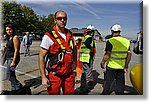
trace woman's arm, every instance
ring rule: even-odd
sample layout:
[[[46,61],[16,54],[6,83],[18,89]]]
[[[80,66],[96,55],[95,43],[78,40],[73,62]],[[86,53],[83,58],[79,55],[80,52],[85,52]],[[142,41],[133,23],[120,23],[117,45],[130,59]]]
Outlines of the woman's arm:
[[[20,46],[19,48],[20,45],[19,44],[19,40],[18,36],[14,36],[13,40],[15,52],[14,50],[14,56],[12,62],[10,66],[15,66],[15,64],[17,57],[19,53],[20,48],[19,50]]]
[[[1,51],[2,54],[1,59],[1,63],[3,66],[6,60],[6,42],[3,46],[2,53]]]

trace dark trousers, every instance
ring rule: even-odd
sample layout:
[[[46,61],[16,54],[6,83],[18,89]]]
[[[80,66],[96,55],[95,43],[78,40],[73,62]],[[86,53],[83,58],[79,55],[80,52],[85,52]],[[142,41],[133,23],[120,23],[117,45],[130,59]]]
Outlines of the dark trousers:
[[[89,63],[86,62],[82,62],[82,70],[81,83],[80,90],[83,94],[87,94],[87,93],[90,89],[91,85],[90,87],[88,83],[91,82],[95,81],[94,80],[92,72],[93,68],[93,59],[90,59]]]
[[[124,93],[125,79],[124,74],[124,70],[122,69],[117,69],[107,68],[106,71],[105,78],[105,82],[103,92],[102,94],[106,95],[110,94],[110,90],[112,82],[115,80],[116,82],[115,91],[116,95],[123,95]]]
[[[30,45],[26,45],[25,48],[24,56],[26,56],[26,54],[30,55]]]

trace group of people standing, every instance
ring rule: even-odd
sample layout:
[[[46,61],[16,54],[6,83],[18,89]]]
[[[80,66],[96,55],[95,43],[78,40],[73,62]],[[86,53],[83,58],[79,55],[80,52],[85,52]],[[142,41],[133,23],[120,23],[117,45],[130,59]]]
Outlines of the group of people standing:
[[[90,25],[87,28],[82,39],[78,40],[79,43],[76,43],[72,35],[71,31],[70,31],[66,28],[65,27],[67,23],[67,13],[64,11],[59,10],[55,14],[55,26],[54,26],[52,31],[50,32],[46,32],[43,38],[42,42],[40,46],[39,61],[39,66],[41,74],[42,79],[42,83],[47,89],[48,90],[48,94],[60,94],[60,90],[62,87],[63,94],[72,95],[73,95],[75,91],[74,89],[75,82],[75,78],[73,72],[73,70],[77,64],[77,67],[77,79],[79,83],[81,79],[80,92],[80,94],[88,94],[90,87],[94,82],[94,79],[92,74],[93,66],[93,62],[95,58],[96,52],[96,48],[94,38],[94,33],[95,31],[94,26]],[[101,68],[106,68],[106,72],[104,85],[104,89],[102,94],[106,94],[104,95],[110,94],[109,91],[113,80],[116,80],[116,94],[121,95],[125,94],[124,93],[125,79],[124,75],[128,70],[128,65],[131,59],[130,42],[129,40],[123,37],[121,37],[121,26],[117,24],[116,24],[111,27],[112,36],[113,37],[108,40],[106,44],[105,53],[101,62],[100,63]],[[45,58],[47,59],[48,57],[48,67],[45,68]],[[46,74],[46,70],[47,68],[49,74],[47,78]],[[79,50],[76,49],[78,48]]]
[[[45,32],[40,46],[40,50],[38,59],[38,63],[41,75],[42,83],[47,89],[48,94],[53,95],[59,95],[61,92],[61,88],[64,95],[73,95],[75,92],[75,80],[74,69],[79,63],[80,72],[76,74],[80,74],[78,78],[80,83],[81,83],[80,88],[80,94],[88,94],[90,87],[94,82],[94,79],[92,73],[93,68],[93,64],[96,54],[96,47],[94,39],[94,34],[95,30],[93,25],[89,25],[84,33],[84,37],[78,42],[80,42],[79,52],[77,53],[77,47],[78,43],[76,43],[74,38],[72,32],[65,27],[67,23],[67,19],[68,19],[66,11],[58,10],[54,15],[54,20],[55,24],[52,29],[52,31]],[[116,94],[120,94],[120,95],[124,94],[124,89],[125,83],[124,72],[127,72],[129,63],[131,58],[130,41],[125,38],[121,37],[121,26],[116,24],[112,26],[111,30],[112,34],[112,38],[109,39],[106,44],[105,53],[101,62],[100,63],[101,68],[106,68],[106,73],[103,94],[110,94],[109,91],[111,84],[114,79],[116,80],[117,89]],[[12,89],[15,90],[19,89],[21,86],[20,82],[16,78],[15,74],[11,74],[16,72],[11,70],[11,66],[16,67],[19,62],[20,58],[20,52],[19,54],[20,44],[19,39],[15,33],[12,25],[10,26],[5,26],[6,34],[8,36],[7,41],[6,47],[8,78],[11,81]],[[79,58],[77,58],[77,54],[78,55]],[[11,51],[11,53],[8,52]],[[48,71],[48,77],[47,73]],[[27,48],[28,50],[28,45]]]

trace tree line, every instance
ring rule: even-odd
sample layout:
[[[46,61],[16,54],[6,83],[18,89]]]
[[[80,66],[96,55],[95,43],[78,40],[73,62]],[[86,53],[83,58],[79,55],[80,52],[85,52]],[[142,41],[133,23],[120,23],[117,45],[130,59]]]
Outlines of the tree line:
[[[38,35],[43,36],[43,32],[46,31],[52,30],[51,29],[54,24],[54,16],[53,14],[49,14],[47,17],[42,15],[37,15],[33,9],[24,5],[19,4],[14,1],[15,2],[3,2],[2,5],[2,16],[3,14],[2,24],[4,24],[6,22],[12,22],[14,24],[15,28],[16,31],[18,35],[22,36],[24,31],[25,32],[28,31],[28,32],[32,32],[36,35]]]

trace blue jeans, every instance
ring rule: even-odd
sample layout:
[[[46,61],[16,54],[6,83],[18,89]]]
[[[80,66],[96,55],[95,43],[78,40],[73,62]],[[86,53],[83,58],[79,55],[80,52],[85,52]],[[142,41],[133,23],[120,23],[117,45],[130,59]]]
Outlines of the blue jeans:
[[[12,62],[12,58],[8,58],[7,61],[7,70],[6,74],[7,72],[6,76],[7,80],[9,80],[11,83],[11,90],[14,91],[12,90],[17,90],[21,88],[21,83],[17,80],[15,72],[15,69],[17,65],[12,69],[10,66],[10,65]],[[13,69],[14,69],[14,70],[13,71]]]
[[[25,53],[24,53],[26,57],[26,54],[30,55],[30,45],[25,45],[26,49],[25,47]]]

